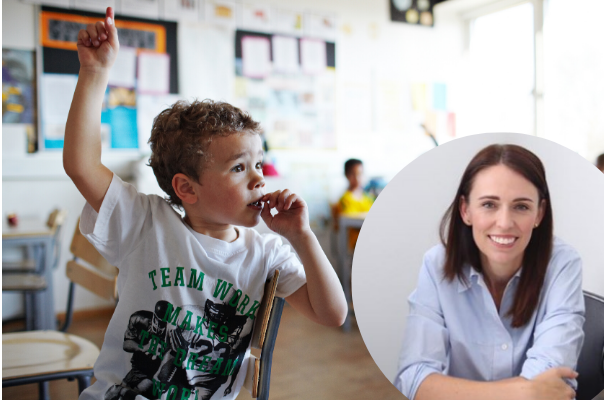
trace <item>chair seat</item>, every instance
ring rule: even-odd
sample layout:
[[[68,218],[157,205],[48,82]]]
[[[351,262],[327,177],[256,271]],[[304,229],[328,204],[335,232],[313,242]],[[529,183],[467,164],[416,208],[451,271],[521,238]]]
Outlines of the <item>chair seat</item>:
[[[24,273],[14,274],[3,274],[2,279],[2,291],[39,291],[47,288],[47,283],[44,277],[40,275],[31,273]]]
[[[99,353],[98,347],[90,341],[77,336],[60,332],[47,330],[48,331],[36,331],[2,334],[2,374],[3,386],[13,380],[36,376],[45,376],[73,371],[92,370]]]
[[[31,259],[26,259],[18,261],[2,261],[2,273],[8,273],[6,272],[13,273],[34,272],[36,268],[36,264],[35,260]]]

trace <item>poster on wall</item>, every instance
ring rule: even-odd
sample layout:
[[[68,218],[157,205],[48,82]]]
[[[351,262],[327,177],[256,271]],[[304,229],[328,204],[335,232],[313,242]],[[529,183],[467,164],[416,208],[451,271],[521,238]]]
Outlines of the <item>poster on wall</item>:
[[[34,52],[30,51],[2,48],[2,123],[18,123],[35,124],[35,73]]]
[[[332,149],[336,147],[335,121],[335,45],[324,41],[297,38],[246,31],[236,31],[236,59],[235,104],[250,113],[254,119],[260,122],[269,147],[275,149]],[[266,62],[273,65],[271,70],[262,69],[263,75],[250,73],[246,67],[245,52],[246,44],[251,38],[264,44],[266,50],[273,52],[263,56],[262,68],[268,68]],[[298,48],[301,53],[307,52],[306,63],[298,58]],[[304,42],[312,44],[304,51]]]

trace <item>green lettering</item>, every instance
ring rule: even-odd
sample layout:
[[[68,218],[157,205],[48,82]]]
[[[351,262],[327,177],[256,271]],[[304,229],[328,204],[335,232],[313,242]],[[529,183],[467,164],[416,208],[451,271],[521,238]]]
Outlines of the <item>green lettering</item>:
[[[222,358],[218,358],[212,369],[209,373],[212,374],[219,374],[223,359]]]
[[[236,290],[236,291],[230,301],[229,300],[229,305],[236,308],[238,305],[238,303],[242,295],[242,291],[240,290]]]
[[[214,292],[214,297],[218,297],[220,294],[220,299],[223,301],[226,295],[233,285],[232,283],[229,283],[220,279],[218,279],[218,280],[215,291]]]
[[[177,326],[178,322],[177,321],[179,314],[181,310],[181,307],[177,307],[173,314],[172,312],[173,308],[172,304],[168,302],[167,308],[164,316],[162,320],[162,321],[171,323],[172,325]]]
[[[184,276],[184,272],[183,274],[184,267],[177,267],[177,272],[176,277],[174,282],[174,286],[183,286],[185,285]],[[178,283],[180,280],[180,284]]]
[[[143,349],[144,347],[144,343],[148,337],[149,336],[149,332],[143,329],[141,332],[141,336],[142,336],[141,340],[138,346],[139,348]]]
[[[156,355],[157,346],[159,342],[159,337],[154,334],[152,334],[151,337],[150,345],[148,350],[147,350],[150,354],[155,355]]]
[[[171,385],[168,390],[167,393],[166,400],[176,400],[176,396],[178,391],[178,387],[175,385]]]
[[[187,313],[183,321],[180,326],[181,329],[186,330],[190,330],[191,322],[191,321],[193,314],[191,311],[187,311]]]
[[[254,303],[247,313],[244,315],[249,316],[252,321],[255,317],[255,313],[257,310],[260,304],[258,301],[254,301]]]
[[[211,361],[211,357],[209,356],[204,356],[206,355],[202,356],[202,361],[198,367],[197,370],[200,371],[206,371],[206,367],[208,366],[209,361]]]
[[[169,280],[169,276],[170,268],[160,268],[162,276],[162,287],[167,287],[171,286],[171,282]]]
[[[213,339],[214,339],[215,336],[214,329],[219,325],[215,322],[210,321],[209,324],[208,331],[206,337]]]
[[[238,358],[234,360],[231,368],[231,360],[229,359],[228,358],[227,363],[223,372],[221,375],[224,376],[229,376],[233,375],[235,369],[236,363],[237,365]]]
[[[194,331],[197,335],[198,334],[202,335],[203,333],[202,326],[203,328],[203,323],[207,321],[206,320],[204,317],[203,319],[199,316],[197,316],[197,319],[196,326]]]
[[[249,304],[250,298],[246,295],[244,295],[244,299],[243,300],[239,306],[238,310],[236,310],[242,314],[245,312],[245,306]]]
[[[195,288],[195,287],[200,291],[204,290],[203,289],[202,284],[203,286],[203,281],[205,274],[202,272],[195,269],[191,269],[191,275],[187,287],[191,288]],[[197,279],[197,274],[199,271],[199,279]]]
[[[153,380],[153,395],[157,397],[158,398],[160,398],[163,392],[165,387],[165,383],[163,383],[154,379]]]
[[[173,362],[173,364],[177,366],[177,367],[181,367],[186,357],[186,350],[179,348],[178,350],[177,348],[176,356]]]
[[[156,276],[156,270],[152,270],[149,274],[148,273],[149,277],[152,281],[153,286],[153,290],[156,290],[157,288],[156,284],[155,283],[154,277]]]
[[[165,353],[168,347],[166,342],[160,339],[160,345],[161,345],[158,350],[158,354],[157,354],[160,359],[163,360]]]
[[[189,397],[191,393],[190,389],[184,388],[182,388],[181,400],[187,400]]]
[[[185,369],[192,370],[193,370],[195,366],[195,363],[198,357],[198,353],[190,353],[189,358],[187,364],[187,368]]]
[[[218,339],[220,342],[226,342],[228,337],[228,326],[222,325],[219,330],[220,336]]]

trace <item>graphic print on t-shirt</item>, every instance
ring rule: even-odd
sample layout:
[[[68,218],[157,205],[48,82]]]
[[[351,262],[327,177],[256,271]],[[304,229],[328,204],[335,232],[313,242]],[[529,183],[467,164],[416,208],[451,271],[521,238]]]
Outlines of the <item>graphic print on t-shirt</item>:
[[[232,296],[226,298],[233,285],[219,279],[214,292],[214,300],[206,299],[204,306],[192,305],[175,305],[165,300],[157,300],[153,311],[139,310],[131,315],[124,336],[123,350],[132,354],[130,370],[119,385],[114,385],[106,391],[105,400],[129,400],[141,395],[149,399],[175,399],[206,400],[211,398],[223,384],[230,382],[220,397],[230,394],[244,360],[252,335],[253,321],[260,302],[255,300],[250,308],[250,298],[240,290],[232,291]]]

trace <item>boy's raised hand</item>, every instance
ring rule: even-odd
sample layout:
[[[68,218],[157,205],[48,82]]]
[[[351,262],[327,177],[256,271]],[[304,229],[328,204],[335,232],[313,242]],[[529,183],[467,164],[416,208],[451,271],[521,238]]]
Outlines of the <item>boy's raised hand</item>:
[[[107,7],[105,21],[99,21],[94,24],[88,24],[86,28],[79,31],[77,45],[79,59],[81,68],[99,71],[104,69],[108,70],[114,64],[119,48],[119,44],[117,31],[114,20],[114,12],[112,8]]]
[[[299,196],[287,189],[266,194],[262,199],[264,206],[261,213],[261,217],[269,228],[273,231],[289,239],[309,229],[308,210],[305,201]],[[274,207],[278,213],[273,216],[270,211]]]

